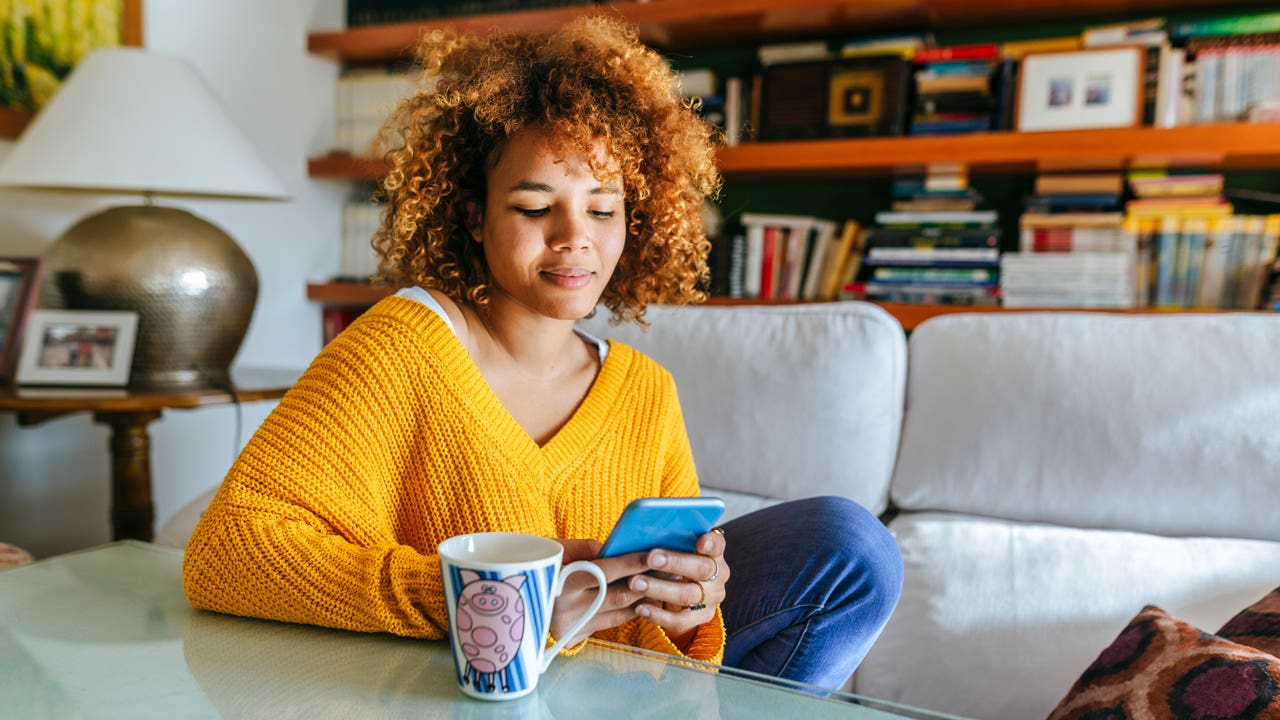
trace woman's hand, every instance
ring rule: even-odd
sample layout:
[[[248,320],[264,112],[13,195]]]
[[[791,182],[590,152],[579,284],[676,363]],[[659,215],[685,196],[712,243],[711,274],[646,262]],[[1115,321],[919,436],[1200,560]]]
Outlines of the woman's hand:
[[[725,538],[720,532],[712,531],[700,537],[697,544],[698,553],[682,553],[658,549],[641,554],[646,570],[654,570],[657,574],[636,574],[627,582],[630,590],[646,599],[635,606],[636,613],[664,629],[675,645],[683,651],[699,626],[711,620],[717,607],[725,598],[725,585],[730,573],[724,558]]]
[[[610,558],[597,558],[603,544],[594,540],[563,540],[558,540],[564,547],[563,564],[581,560],[593,561],[604,572],[608,585],[604,602],[594,617],[567,644],[571,646],[597,631],[614,627],[633,619],[636,615],[635,607],[644,597],[643,593],[632,591],[626,582],[615,582],[650,570],[646,563],[646,553],[633,553]],[[595,579],[585,573],[575,573],[566,580],[561,595],[555,600],[550,627],[550,634],[558,640],[563,637],[562,633],[573,625],[589,608],[598,591]]]

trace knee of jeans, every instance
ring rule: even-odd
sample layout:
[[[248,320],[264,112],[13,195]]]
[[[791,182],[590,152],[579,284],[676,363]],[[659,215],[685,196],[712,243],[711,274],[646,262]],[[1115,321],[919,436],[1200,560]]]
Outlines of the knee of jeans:
[[[901,592],[903,581],[903,563],[897,541],[882,521],[861,505],[847,498],[831,496],[814,499],[813,507],[807,509],[828,531],[828,552],[834,561],[850,569],[849,579],[858,586],[857,594],[875,606],[881,608],[886,619],[896,605]]]

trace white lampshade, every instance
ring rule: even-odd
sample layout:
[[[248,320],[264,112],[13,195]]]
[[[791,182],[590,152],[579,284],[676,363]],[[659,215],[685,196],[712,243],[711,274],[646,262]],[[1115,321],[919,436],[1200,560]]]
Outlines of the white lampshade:
[[[196,70],[182,59],[135,48],[112,48],[93,51],[75,68],[55,96],[38,114],[0,166],[0,185],[40,189],[247,199],[283,199],[287,192]]]

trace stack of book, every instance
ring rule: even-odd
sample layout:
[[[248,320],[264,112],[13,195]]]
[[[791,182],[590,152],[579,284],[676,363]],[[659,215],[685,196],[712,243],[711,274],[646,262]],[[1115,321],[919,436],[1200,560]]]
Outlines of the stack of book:
[[[866,247],[858,280],[845,286],[844,296],[882,302],[962,304],[994,304],[998,302],[1000,239],[997,212],[989,210],[960,210],[956,211],[884,211],[875,215],[877,226],[868,230],[864,243]]]
[[[847,266],[859,255],[856,251],[861,235],[858,223],[848,220],[843,227],[831,220],[802,215],[743,213],[739,219],[745,231],[732,242],[741,243],[742,251],[731,251],[730,256],[742,258],[737,262],[731,261],[729,282],[730,296],[783,300],[817,300],[838,298],[840,285],[851,271]],[[733,276],[740,273],[740,280]]]
[[[999,116],[997,94],[992,82],[999,62],[999,45],[985,44],[921,48],[915,51],[913,58],[915,65],[915,103],[910,135],[932,135],[965,133],[988,130],[993,127],[993,118]]]
[[[1027,211],[1020,217],[1019,251],[1005,254],[1001,262],[1001,296],[1006,307],[1131,307],[1137,304],[1134,276],[1138,252],[1133,237],[1124,232],[1124,216],[1120,210],[1124,180],[1120,173],[1043,173],[1036,177],[1035,194],[1028,200]]]
[[[962,164],[931,166],[925,173],[898,174],[892,182],[892,210],[905,212],[924,211],[950,211],[973,210],[982,199],[982,195],[969,185],[967,170]]]

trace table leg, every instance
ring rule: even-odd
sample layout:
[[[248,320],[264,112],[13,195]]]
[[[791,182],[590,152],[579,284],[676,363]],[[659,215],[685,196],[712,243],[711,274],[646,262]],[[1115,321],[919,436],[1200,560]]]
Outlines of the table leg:
[[[111,427],[110,447],[112,459],[112,504],[111,511],[113,539],[135,539],[149,541],[153,539],[154,508],[152,500],[150,462],[150,443],[147,425],[161,416],[161,411],[95,412],[95,420]]]

